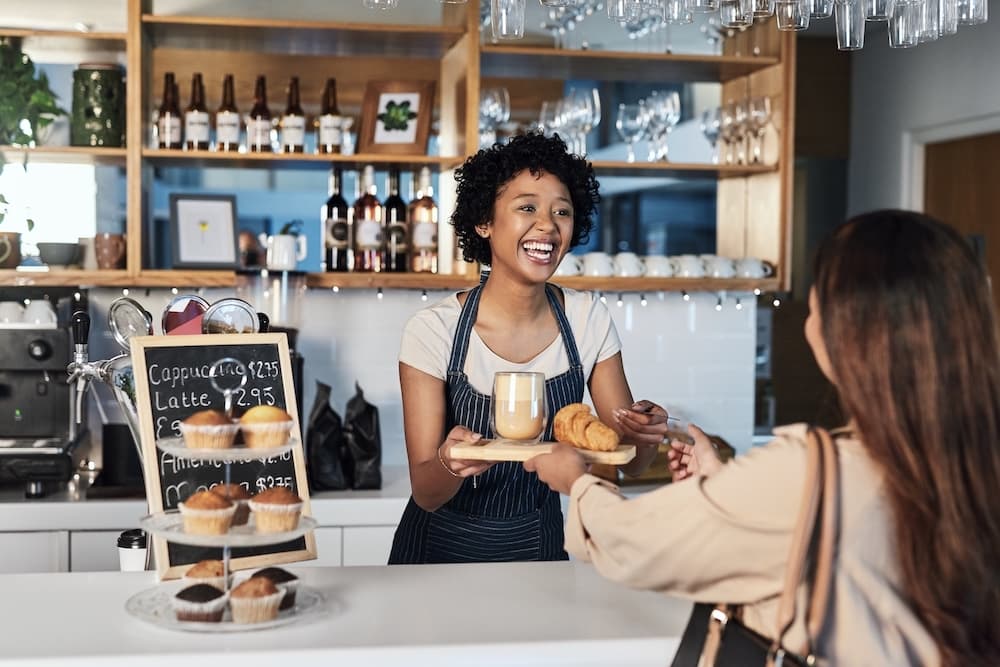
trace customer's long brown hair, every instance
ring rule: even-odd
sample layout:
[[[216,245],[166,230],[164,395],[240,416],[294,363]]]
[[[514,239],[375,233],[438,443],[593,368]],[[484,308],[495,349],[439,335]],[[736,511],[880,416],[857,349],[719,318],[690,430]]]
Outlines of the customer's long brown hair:
[[[837,230],[822,246],[816,258],[816,287],[824,340],[841,400],[870,456],[883,469],[886,489],[895,522],[895,545],[903,590],[911,606],[935,640],[944,666],[1000,665],[1000,350],[987,274],[970,247],[956,231],[924,215],[900,211],[880,211],[856,217]]]

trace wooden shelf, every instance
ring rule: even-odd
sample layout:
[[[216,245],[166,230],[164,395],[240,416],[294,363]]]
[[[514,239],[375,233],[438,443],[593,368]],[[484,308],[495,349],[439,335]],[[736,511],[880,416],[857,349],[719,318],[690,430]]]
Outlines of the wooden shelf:
[[[573,79],[617,81],[648,81],[663,82],[726,81],[752,73],[780,63],[777,58],[765,57],[722,56],[642,53],[609,51],[565,50],[541,47],[518,47],[486,45],[482,47],[481,68],[483,77],[535,78],[539,76],[568,80]]]
[[[689,180],[713,180],[720,178],[737,177],[777,171],[778,165],[719,165],[708,163],[684,163],[639,161],[632,163],[621,161],[604,161],[594,160],[591,165],[600,174],[619,176],[671,177]]]
[[[307,282],[309,287],[346,289],[367,288],[447,290],[456,289],[464,289],[474,286],[479,281],[477,276],[420,273],[331,273],[313,273],[308,275]]]
[[[0,145],[0,161],[12,162],[24,160],[26,156],[29,161],[45,162],[76,163],[88,164],[93,163],[124,163],[126,152],[126,148],[113,148],[81,146],[45,146],[27,147],[4,145]]]
[[[135,283],[126,270],[98,270],[88,271],[80,269],[53,269],[45,271],[30,270],[5,269],[0,271],[0,285],[7,286],[65,286],[72,287],[79,286],[83,287],[96,286],[130,286]]]
[[[161,164],[173,163],[194,164],[205,166],[215,164],[251,166],[287,166],[292,167],[327,166],[332,163],[340,164],[350,169],[361,169],[365,164],[386,165],[399,165],[405,168],[417,168],[425,166],[443,170],[458,166],[464,161],[465,157],[417,156],[374,154],[357,154],[351,155],[307,153],[296,154],[276,153],[241,153],[143,148],[142,157]]]
[[[460,26],[365,23],[224,17],[174,16],[143,14],[142,22],[148,29],[156,47],[191,49],[210,47],[214,50],[268,52],[302,55],[335,55],[349,57],[386,56],[440,57],[464,35],[464,28]]]
[[[66,30],[22,29],[18,28],[0,27],[0,37],[10,37],[23,38],[23,49],[28,52],[57,50],[62,52],[69,51],[82,54],[102,54],[119,51],[124,52],[127,35],[123,32],[85,32]]]
[[[177,287],[234,287],[236,283],[235,271],[217,270],[141,270],[136,277],[132,278],[132,285],[143,287],[162,287],[166,288]]]

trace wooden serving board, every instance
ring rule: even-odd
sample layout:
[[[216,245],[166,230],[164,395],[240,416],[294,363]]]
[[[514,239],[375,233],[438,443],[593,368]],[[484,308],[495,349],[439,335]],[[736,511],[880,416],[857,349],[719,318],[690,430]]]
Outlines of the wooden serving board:
[[[551,452],[554,442],[542,442],[530,445],[503,439],[485,440],[475,444],[455,445],[450,449],[450,458],[457,459],[495,461],[514,461],[523,462],[537,455]],[[635,457],[636,451],[635,445],[618,445],[616,450],[604,452],[576,448],[587,462],[619,465],[627,463]]]

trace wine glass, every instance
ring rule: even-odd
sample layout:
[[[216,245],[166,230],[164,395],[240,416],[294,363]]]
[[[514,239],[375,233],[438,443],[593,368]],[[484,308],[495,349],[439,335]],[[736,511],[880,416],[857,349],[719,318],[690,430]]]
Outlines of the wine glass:
[[[640,138],[646,132],[649,122],[649,117],[644,103],[641,101],[634,104],[619,104],[618,113],[616,121],[616,129],[623,140],[627,142],[628,150],[627,163],[635,163],[634,142]]]
[[[719,164],[720,160],[717,148],[717,144],[721,128],[720,107],[713,107],[702,112],[700,128],[703,134],[710,144],[712,148],[712,164]]]
[[[490,425],[495,437],[516,441],[526,444],[538,443],[545,431],[547,422],[547,405],[545,389],[545,374],[537,372],[495,372],[491,402]]]
[[[770,97],[766,96],[756,96],[749,99],[749,112],[750,124],[754,138],[754,145],[752,157],[752,163],[762,163],[762,150],[766,127],[770,121],[771,115],[771,104]]]

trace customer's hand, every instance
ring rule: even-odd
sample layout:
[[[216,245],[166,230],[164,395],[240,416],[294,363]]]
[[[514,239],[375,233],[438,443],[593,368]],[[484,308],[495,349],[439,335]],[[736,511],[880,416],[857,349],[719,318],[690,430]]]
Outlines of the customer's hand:
[[[587,472],[587,465],[582,456],[574,447],[563,443],[556,443],[550,454],[541,454],[526,460],[523,464],[524,469],[529,472],[536,472],[540,480],[549,485],[550,489],[568,496],[574,482]]]
[[[696,476],[710,476],[719,470],[723,465],[710,439],[700,428],[692,424],[688,426],[688,431],[695,444],[691,444],[674,439],[670,440],[670,448],[668,452],[668,463],[672,473],[674,481],[679,481]]]

